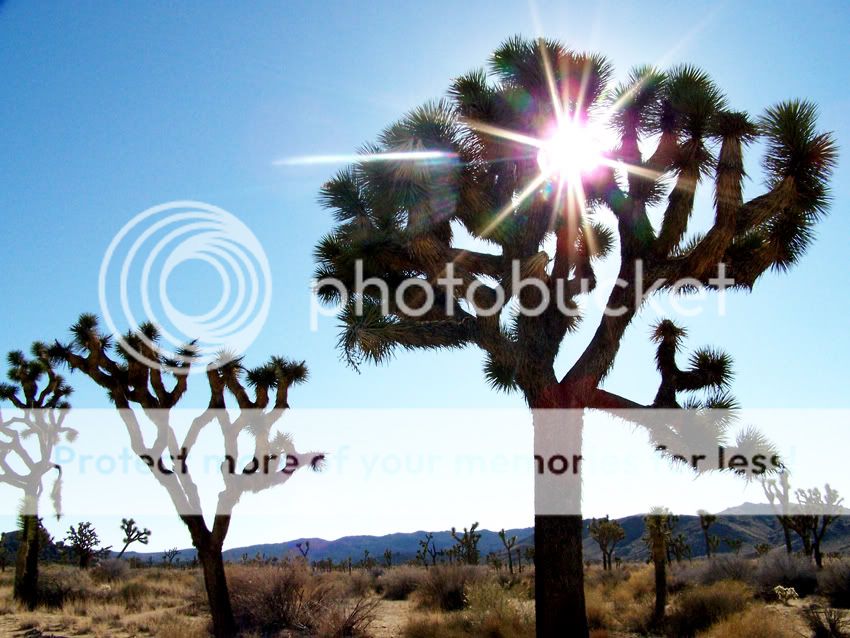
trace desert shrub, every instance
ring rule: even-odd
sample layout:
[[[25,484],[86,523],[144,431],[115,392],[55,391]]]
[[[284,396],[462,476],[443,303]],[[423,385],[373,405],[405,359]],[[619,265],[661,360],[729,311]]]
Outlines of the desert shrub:
[[[420,603],[423,607],[445,611],[457,611],[462,609],[467,605],[466,593],[467,587],[479,579],[478,571],[468,566],[443,566],[430,567],[418,591]]]
[[[653,611],[653,603],[651,599],[645,599],[643,600],[635,601],[630,605],[619,608],[616,615],[618,623],[622,629],[633,634],[646,635],[651,627]]]
[[[76,601],[83,601],[93,595],[94,585],[89,574],[81,570],[60,568],[46,571],[40,575],[38,583],[38,597],[39,603],[52,608],[61,607],[67,603],[72,603]]]
[[[132,581],[123,584],[117,593],[117,597],[123,602],[125,606],[136,608],[140,607],[142,601],[152,593],[150,587],[142,582]]]
[[[405,600],[414,591],[420,586],[425,576],[424,570],[411,566],[400,566],[389,570],[380,577],[377,582],[377,589],[387,600]]]
[[[699,581],[701,584],[708,585],[725,580],[734,580],[742,582],[748,582],[751,578],[753,570],[753,566],[751,562],[746,559],[736,556],[718,556],[703,563],[699,572]]]
[[[829,563],[818,575],[818,586],[820,593],[828,599],[832,607],[845,608],[850,608],[850,561],[845,560]]]
[[[771,613],[769,608],[758,606],[749,609],[741,613],[733,615],[712,626],[707,632],[700,634],[700,638],[737,638],[743,636],[750,638],[797,638],[798,634],[789,627],[787,622],[780,617]]]
[[[761,595],[768,599],[774,599],[773,590],[777,585],[794,588],[799,596],[803,597],[814,593],[817,587],[817,576],[815,567],[811,561],[804,557],[789,555],[783,550],[778,550],[770,553],[761,558],[755,573],[755,579]]]
[[[375,611],[381,601],[361,598],[348,605],[338,601],[325,610],[324,614],[315,621],[315,634],[321,638],[353,638],[369,636],[368,629],[375,619]]]
[[[119,559],[111,558],[101,560],[91,571],[92,576],[96,582],[107,582],[111,583],[125,580],[129,573],[130,568],[127,562]]]
[[[330,608],[333,589],[313,579],[303,566],[273,567],[235,566],[229,567],[227,576],[235,619],[240,629],[269,633],[291,628],[316,627],[322,619],[323,612]]]
[[[373,590],[375,586],[375,580],[370,573],[363,571],[356,571],[350,574],[346,582],[346,589],[348,594],[353,597],[363,597],[369,595]]]
[[[751,596],[749,588],[737,581],[723,581],[707,586],[697,586],[685,590],[677,596],[667,620],[667,634],[672,638],[688,638],[733,614],[743,610]]]
[[[585,594],[586,612],[589,629],[602,629],[610,627],[612,623],[612,612],[611,605],[601,590],[597,588],[587,588]]]
[[[487,638],[535,638],[535,627],[533,613],[530,607],[511,597],[506,590],[496,583],[477,582],[469,588],[468,597],[469,606],[467,610],[450,614],[413,618],[407,625],[401,634],[406,638],[467,638],[483,636]]]
[[[803,610],[803,616],[809,628],[812,632],[812,638],[846,638],[849,636],[850,628],[848,621],[844,620],[840,611],[833,609],[826,608],[816,605],[812,605]]]

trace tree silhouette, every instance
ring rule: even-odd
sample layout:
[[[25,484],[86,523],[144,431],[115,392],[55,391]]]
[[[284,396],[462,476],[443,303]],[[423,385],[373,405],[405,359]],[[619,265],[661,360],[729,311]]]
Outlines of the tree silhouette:
[[[803,489],[798,489],[795,493],[801,513],[791,516],[790,526],[801,538],[803,542],[804,552],[809,558],[813,557],[818,568],[823,568],[823,557],[821,547],[822,541],[829,526],[838,519],[841,513],[842,498],[837,491],[827,483],[822,494],[819,488]]]
[[[122,541],[124,544],[117,558],[121,558],[131,543],[138,542],[144,545],[148,544],[151,532],[148,528],[140,529],[132,518],[128,519],[122,517],[121,528],[124,534]]]
[[[55,471],[56,477],[50,496],[58,519],[61,509],[61,467],[53,462],[53,449],[63,438],[70,443],[76,438],[77,431],[63,425],[70,406],[66,399],[73,391],[61,375],[57,375],[45,344],[36,341],[31,348],[32,359],[28,358],[20,351],[9,352],[7,358],[9,383],[0,383],[0,400],[9,401],[19,412],[8,419],[0,413],[0,481],[23,490],[23,500],[20,521],[20,542],[17,553],[13,595],[30,609],[34,609],[37,603],[38,563],[40,539],[39,500],[43,490],[43,480],[46,475]],[[27,445],[27,439],[35,440],[35,445]]]
[[[711,557],[712,545],[710,541],[710,535],[709,531],[711,526],[715,523],[717,519],[716,515],[710,513],[705,510],[699,510],[698,512],[700,527],[702,531],[704,539],[707,559]]]
[[[450,533],[456,544],[454,548],[456,552],[455,554],[459,563],[470,565],[478,565],[480,557],[478,547],[481,535],[477,530],[479,523],[475,521],[468,530],[465,526],[462,533],[457,532],[456,528],[452,527]]]
[[[100,540],[93,526],[90,522],[80,522],[76,527],[71,526],[66,534],[65,541],[77,557],[80,569],[86,569],[90,566],[92,558],[101,553],[109,548],[99,548]]]
[[[508,538],[504,529],[498,531],[498,535],[507,553],[509,572],[512,576],[514,573],[512,551],[518,540],[516,535]]]
[[[307,366],[274,356],[263,365],[249,369],[243,366],[242,359],[226,353],[207,367],[205,374],[210,397],[208,405],[192,422],[181,444],[171,423],[172,412],[186,393],[195,351],[193,344],[187,344],[178,354],[178,360],[164,359],[157,346],[159,335],[154,325],[144,324],[113,345],[112,336],[101,333],[95,315],[83,314],[71,328],[73,339],[69,344],[56,343],[50,352],[74,370],[80,371],[107,391],[127,430],[133,452],[144,461],[157,481],[165,488],[182,521],[187,527],[201,564],[216,638],[231,638],[237,631],[227,586],[222,551],[234,508],[244,492],[257,492],[285,483],[300,467],[318,469],[324,457],[318,453],[299,454],[286,434],[276,431],[275,427],[289,407],[288,394],[292,385],[304,382],[307,377]],[[211,529],[204,518],[198,489],[192,478],[188,457],[202,430],[214,423],[218,424],[224,444],[224,456],[220,468],[225,488],[219,493]],[[244,468],[236,469],[240,435],[253,439],[253,458]],[[229,394],[239,409],[236,418],[228,409],[226,398]],[[146,444],[145,425],[154,434],[152,443]],[[169,388],[168,375],[175,377]]]
[[[616,521],[611,521],[608,516],[602,519],[593,519],[589,527],[589,531],[591,538],[596,541],[600,548],[603,559],[603,570],[611,570],[612,566],[612,555],[616,545],[625,538],[625,532],[621,525]]]
[[[633,401],[602,388],[626,331],[643,304],[646,290],[675,295],[699,286],[720,287],[720,262],[736,288],[751,289],[766,270],[785,271],[798,261],[812,240],[814,226],[828,207],[828,180],[837,155],[832,135],[817,132],[815,105],[801,100],[773,105],[757,120],[729,108],[721,90],[701,70],[685,65],[665,71],[639,66],[621,86],[611,87],[612,68],[602,55],[575,53],[554,40],[528,41],[518,37],[507,41],[492,55],[489,71],[476,70],[452,81],[447,99],[421,106],[385,130],[376,144],[365,147],[366,157],[330,180],[321,191],[322,204],[333,210],[337,227],[316,245],[318,296],[328,302],[344,302],[339,346],[350,365],[386,362],[398,350],[480,347],[485,353],[484,377],[498,391],[520,391],[534,412],[536,438],[549,432],[558,446],[580,455],[583,423],[580,413],[550,417],[545,408],[611,410],[678,406],[677,393],[702,388],[721,388],[726,357],[708,349],[695,354],[688,370],[663,362],[661,384],[654,402]],[[556,512],[537,512],[534,529],[537,549],[536,625],[539,636],[586,636],[581,546],[580,481],[576,477]],[[538,152],[554,129],[581,128],[587,121],[613,126],[619,140],[597,171],[541,169]],[[618,280],[607,292],[607,307],[590,341],[566,373],[556,373],[555,361],[564,338],[579,325],[579,302],[596,288],[599,261],[619,253]],[[743,148],[757,137],[764,143],[767,192],[745,203]],[[705,179],[714,181],[714,224],[703,234],[689,233],[697,185]],[[489,245],[486,251],[471,250],[458,228]],[[534,310],[547,295],[551,301],[538,313],[514,313],[517,303]],[[534,285],[512,286],[515,270]],[[727,405],[722,393],[706,402],[709,407]],[[358,276],[384,284],[359,287]],[[450,289],[438,282],[459,279]],[[389,152],[379,163],[368,159]],[[538,489],[548,485],[538,473]],[[660,223],[649,214],[660,209]]]
[[[652,620],[654,626],[659,627],[663,622],[665,614],[667,595],[666,570],[668,545],[672,539],[672,532],[673,524],[670,512],[665,508],[656,507],[652,509],[645,519],[646,532],[644,537],[644,541],[649,549],[651,560],[654,566],[655,582],[655,602]]]

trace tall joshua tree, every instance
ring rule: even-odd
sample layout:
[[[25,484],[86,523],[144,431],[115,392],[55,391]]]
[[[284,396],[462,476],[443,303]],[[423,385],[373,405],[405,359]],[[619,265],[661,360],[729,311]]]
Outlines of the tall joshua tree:
[[[31,609],[37,605],[38,560],[41,529],[39,514],[39,503],[45,476],[54,472],[56,476],[51,495],[57,518],[60,512],[61,468],[53,462],[53,448],[63,438],[72,442],[78,433],[64,424],[69,406],[67,398],[73,391],[61,375],[56,373],[44,344],[36,341],[31,348],[32,358],[27,358],[22,351],[11,351],[7,357],[9,383],[0,384],[0,400],[10,401],[19,413],[9,418],[0,417],[0,481],[22,489],[23,501],[21,516],[21,537],[17,555],[13,594]],[[26,439],[34,440],[36,445],[27,445]]]
[[[573,52],[554,40],[527,41],[518,37],[507,41],[494,52],[488,70],[476,70],[451,82],[448,98],[419,107],[385,130],[359,161],[330,180],[322,189],[320,201],[334,212],[336,227],[316,245],[318,295],[327,302],[343,302],[340,346],[349,364],[386,362],[398,348],[434,350],[477,346],[485,352],[484,376],[496,390],[519,391],[534,412],[535,451],[552,444],[580,453],[583,423],[580,410],[678,406],[677,392],[722,386],[727,358],[710,349],[695,354],[688,369],[680,369],[672,356],[684,333],[663,338],[666,349],[658,361],[663,380],[655,401],[632,401],[602,388],[627,328],[642,307],[647,292],[679,294],[698,286],[723,287],[723,272],[739,288],[750,289],[766,270],[786,271],[803,255],[828,201],[827,181],[837,155],[832,135],[816,131],[816,106],[801,100],[772,105],[759,119],[730,109],[720,89],[699,69],[683,65],[666,71],[640,66],[620,86],[611,86],[612,68],[603,56]],[[542,636],[587,636],[582,577],[580,481],[573,481],[559,502],[549,489],[551,477],[538,474],[536,484],[537,515],[535,519],[537,632]],[[555,360],[563,341],[580,323],[579,301],[597,287],[597,264],[608,256],[618,261],[619,284],[607,289],[607,307],[585,349],[566,373],[556,373]],[[765,145],[766,194],[743,201],[744,147],[758,137]],[[714,223],[705,234],[688,233],[698,183],[714,182]],[[592,124],[612,128],[618,139],[613,148],[590,154]],[[489,245],[488,251],[470,250],[458,228]],[[570,417],[551,417],[547,408],[577,409]],[[518,303],[537,312],[514,312]],[[515,285],[517,272],[529,285]]]
[[[227,355],[209,365],[204,373],[210,395],[208,406],[194,419],[181,443],[171,422],[172,413],[186,392],[195,350],[190,343],[179,354],[179,360],[165,360],[157,345],[159,334],[154,326],[146,323],[116,343],[110,335],[102,334],[95,315],[83,314],[71,328],[73,339],[69,344],[56,343],[50,355],[84,374],[107,391],[127,429],[133,451],[147,464],[156,480],[166,489],[197,550],[216,637],[229,638],[237,633],[225,576],[222,548],[229,526],[233,509],[243,493],[260,491],[284,483],[301,467],[318,468],[324,456],[317,453],[299,454],[286,434],[274,430],[289,405],[287,396],[292,385],[305,382],[308,372],[305,365],[274,356],[261,366],[247,369],[238,357]],[[197,487],[192,478],[189,461],[190,452],[203,430],[214,423],[218,424],[224,446],[221,467],[224,488],[219,494],[211,528],[205,520]],[[253,458],[244,468],[237,468],[240,435],[253,438]],[[238,411],[236,416],[228,410],[227,396],[235,400]],[[154,436],[150,445],[145,440],[145,429]]]

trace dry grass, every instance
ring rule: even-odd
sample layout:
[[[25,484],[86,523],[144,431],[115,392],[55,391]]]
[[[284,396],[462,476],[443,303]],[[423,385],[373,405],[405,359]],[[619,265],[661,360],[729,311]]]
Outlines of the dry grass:
[[[735,614],[716,624],[706,631],[699,634],[699,638],[737,638],[743,636],[750,638],[798,638],[799,634],[791,629],[785,621],[777,615],[765,604],[751,607],[743,612]]]

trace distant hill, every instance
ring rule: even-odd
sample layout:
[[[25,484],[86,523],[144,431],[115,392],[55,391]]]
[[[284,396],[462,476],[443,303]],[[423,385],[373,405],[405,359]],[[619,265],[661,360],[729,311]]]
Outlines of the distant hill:
[[[371,558],[380,561],[386,548],[392,550],[396,564],[413,559],[426,532],[417,531],[379,536],[349,536],[330,541],[319,538],[304,538],[275,543],[253,545],[224,550],[225,560],[237,562],[246,554],[252,558],[257,555],[278,559],[288,556],[298,556],[297,543],[310,542],[309,561],[329,559],[339,562],[350,557],[356,562],[362,559],[367,549]],[[747,503],[719,512],[717,521],[711,528],[711,533],[722,539],[743,540],[742,555],[753,555],[755,544],[764,543],[777,547],[784,545],[782,530],[777,520],[768,510],[762,515],[738,516],[737,511],[761,512],[760,505]],[[642,540],[644,532],[643,514],[617,519],[625,530],[626,538],[617,545],[615,555],[629,561],[643,561],[649,556]],[[843,516],[828,529],[823,551],[850,554],[850,516]],[[705,556],[705,545],[697,516],[680,516],[675,532],[684,534],[694,557]],[[480,530],[479,550],[483,559],[490,552],[505,553],[496,531]],[[584,550],[587,560],[602,560],[599,548],[589,536],[590,519],[584,521],[585,537]],[[522,548],[534,545],[534,529],[530,527],[507,530],[508,536],[518,536],[518,546]],[[437,549],[447,549],[453,545],[450,531],[433,532]],[[124,556],[159,562],[163,556],[161,552],[147,553],[128,551]],[[5,534],[5,543],[11,556],[17,548],[17,531]],[[181,563],[191,561],[195,554],[194,548],[185,548],[178,553]],[[719,553],[727,552],[728,548],[721,542]],[[800,543],[795,534],[794,547],[799,550]],[[55,549],[51,547],[46,552],[52,559]]]

